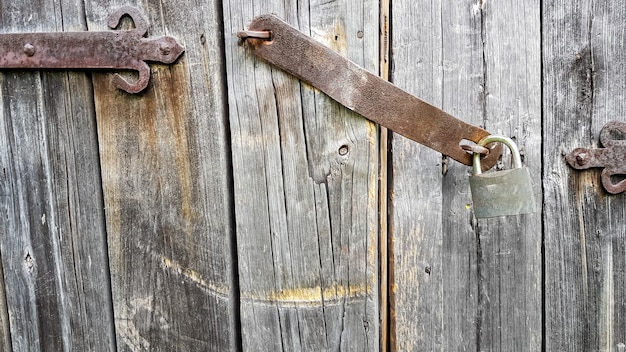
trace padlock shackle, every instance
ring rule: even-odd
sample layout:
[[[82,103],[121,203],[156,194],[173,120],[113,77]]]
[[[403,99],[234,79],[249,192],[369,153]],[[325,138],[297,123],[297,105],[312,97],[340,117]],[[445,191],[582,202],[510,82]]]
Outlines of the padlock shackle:
[[[504,144],[510,149],[512,157],[513,168],[522,168],[521,156],[519,150],[517,146],[513,140],[505,136],[499,135],[490,135],[480,140],[477,144],[478,145],[483,147],[490,143],[499,142]],[[481,154],[479,153],[473,153],[473,174],[478,175],[482,173],[481,166],[481,160],[480,162]]]

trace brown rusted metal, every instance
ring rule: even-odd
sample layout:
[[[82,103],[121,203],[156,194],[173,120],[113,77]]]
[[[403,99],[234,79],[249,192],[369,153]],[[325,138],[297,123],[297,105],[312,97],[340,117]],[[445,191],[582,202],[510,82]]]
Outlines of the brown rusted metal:
[[[604,168],[601,174],[602,183],[607,192],[614,194],[620,193],[626,191],[626,123],[614,121],[606,124],[602,129],[600,133],[600,142],[604,148],[589,149],[587,148],[576,148],[570,153],[566,155],[566,160],[569,165],[575,169]]]
[[[110,15],[108,19],[108,26],[113,29],[117,27],[122,17],[126,15],[130,16],[136,27],[130,30],[91,32],[19,33],[0,34],[0,69],[84,69],[107,70],[131,70],[139,72],[139,76],[136,82],[130,82],[118,74],[114,74],[113,81],[115,86],[129,93],[139,93],[147,87],[150,76],[150,68],[146,61],[162,62],[168,64],[172,63],[184,52],[184,48],[172,37],[166,36],[151,38],[145,38],[149,23],[137,8],[125,5]]]
[[[465,145],[461,145],[462,149],[473,153],[476,153],[484,155],[488,155],[490,151],[488,148],[478,145],[471,145],[463,144]]]
[[[245,42],[254,54],[317,88],[346,107],[393,131],[438,151],[466,165],[472,165],[472,156],[462,148],[461,142],[471,141],[476,143],[490,134],[484,129],[468,124],[437,108],[419,99],[360,67],[329,48],[308,37],[274,15],[264,15],[254,19],[249,27],[249,31],[271,33],[271,40],[240,34],[247,38]],[[485,171],[495,165],[501,154],[501,144],[489,144],[490,153],[481,161]]]

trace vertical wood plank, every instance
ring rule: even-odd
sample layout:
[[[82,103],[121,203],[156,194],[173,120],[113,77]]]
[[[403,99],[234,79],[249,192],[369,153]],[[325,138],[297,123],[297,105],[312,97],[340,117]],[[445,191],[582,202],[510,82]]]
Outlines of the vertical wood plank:
[[[1,265],[2,261],[0,257],[0,347],[4,351],[12,351],[10,323],[8,313],[8,309],[6,297],[5,283],[3,271]],[[0,215],[4,218],[0,220],[0,228],[5,228],[4,224],[8,223],[8,211],[3,211]],[[0,197],[8,197],[8,193],[0,188]]]
[[[542,240],[541,167],[541,38],[540,1],[520,1],[481,2],[484,81],[483,94],[483,119],[486,130],[512,137],[520,148],[525,166],[529,168],[534,185],[532,192],[537,200],[536,213],[492,219],[479,220],[476,229],[478,244],[479,315],[477,325],[479,350],[499,350],[536,351],[542,347],[542,270],[541,244]],[[505,157],[504,167],[510,167],[510,159]]]
[[[608,195],[602,188],[599,176],[600,170],[574,171],[567,166],[562,156],[577,147],[597,147],[600,129],[610,120],[624,121],[625,106],[621,97],[626,86],[623,68],[626,61],[624,37],[626,33],[626,11],[619,3],[584,1],[555,1],[543,4],[544,100],[544,146],[545,238],[545,274],[546,350],[591,351],[621,351],[626,341],[625,292],[624,284],[626,228],[623,223],[626,206],[624,195]]]
[[[392,138],[391,211],[392,262],[391,267],[392,308],[391,351],[457,350],[474,350],[476,345],[475,318],[477,313],[476,262],[475,236],[471,227],[471,213],[464,207],[470,201],[466,178],[467,168],[452,161],[448,163],[440,154],[393,133]],[[409,92],[472,123],[480,116],[479,93],[477,88],[483,79],[479,41],[480,27],[468,9],[468,3],[443,4],[438,1],[433,2],[393,1],[392,6],[392,82]],[[444,190],[444,183],[459,193],[454,203],[444,199],[444,195],[454,197],[454,193]],[[446,219],[443,214],[451,211],[453,215]]]
[[[227,66],[235,193],[236,224],[241,292],[242,341],[244,350],[291,351],[339,350],[344,351],[374,351],[379,349],[377,197],[378,149],[376,130],[373,125],[290,76],[254,58],[237,44],[236,32],[245,28],[256,15],[273,12],[326,45],[330,46],[375,73],[378,66],[378,2],[372,1],[252,1],[232,1],[224,2]]]
[[[394,134],[392,144],[391,229],[393,257],[392,266],[392,349],[401,351],[442,350],[536,350],[541,348],[541,226],[538,214],[502,219],[476,221],[473,217],[468,182],[469,168]],[[511,1],[501,2],[466,1],[453,3],[394,1],[392,5],[392,80],[398,85],[468,122],[481,125],[492,132],[513,136],[524,152],[525,161],[535,177],[540,169],[540,71],[539,4],[519,4]],[[538,195],[540,186],[537,182],[533,191]]]
[[[186,52],[178,62],[170,66],[152,64],[151,84],[143,94],[130,95],[112,87],[110,74],[94,74],[95,103],[97,116],[111,272],[118,351],[224,351],[237,350],[236,308],[233,304],[233,269],[231,264],[232,210],[229,182],[229,162],[225,119],[220,21],[216,1],[178,1],[136,2],[150,23],[149,36],[172,35],[185,47]],[[106,16],[127,1],[88,1],[86,12],[90,30],[106,30]]]
[[[1,79],[0,146],[0,246],[12,346],[4,346],[6,351],[72,351],[76,350],[105,351],[114,350],[111,304],[96,134],[91,85],[87,75],[79,73],[23,72],[17,71],[4,73]],[[80,31],[86,29],[81,3],[69,1],[55,2],[7,2],[0,3],[2,32],[51,31]]]

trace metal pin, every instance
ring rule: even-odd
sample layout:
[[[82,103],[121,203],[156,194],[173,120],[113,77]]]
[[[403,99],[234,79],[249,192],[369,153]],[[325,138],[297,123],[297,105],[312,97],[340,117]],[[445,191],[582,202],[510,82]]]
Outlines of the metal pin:
[[[272,35],[273,34],[269,31],[257,31],[246,30],[242,31],[239,31],[237,34],[238,37],[242,39],[252,38],[257,39],[267,39],[267,40],[271,39]]]
[[[467,151],[469,151],[473,153],[476,153],[484,155],[488,155],[490,151],[488,148],[482,146],[476,145],[461,145],[461,148]]]

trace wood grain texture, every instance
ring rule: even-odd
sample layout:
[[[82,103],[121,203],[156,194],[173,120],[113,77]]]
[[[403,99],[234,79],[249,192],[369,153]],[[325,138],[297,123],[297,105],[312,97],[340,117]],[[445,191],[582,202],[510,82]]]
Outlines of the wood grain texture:
[[[0,114],[0,244],[11,339],[5,336],[3,350],[24,351],[110,351],[114,349],[114,340],[105,235],[93,101],[90,81],[84,73],[15,71],[4,73],[1,79],[2,107]],[[86,29],[81,2],[67,1],[56,2],[6,1],[0,4],[0,19],[2,32],[47,31],[78,31]]]
[[[467,168],[453,162],[447,163],[448,170],[445,177],[458,179],[462,202],[454,204],[456,214],[447,221],[459,228],[444,233],[444,218],[443,160],[440,154],[392,133],[391,162],[390,236],[392,241],[391,284],[391,351],[462,350],[474,350],[476,334],[473,323],[477,313],[476,263],[475,237],[470,226],[471,213],[463,207],[469,202],[468,189],[464,189]],[[476,88],[482,77],[479,53],[463,48],[469,44],[475,50],[480,31],[461,5],[445,7],[439,2],[403,2],[393,1],[392,6],[392,69],[391,80],[395,84],[434,105],[444,109],[461,118],[481,116]]]
[[[106,30],[106,16],[121,5],[137,5],[150,21],[149,36],[173,35],[186,47],[186,54],[173,66],[154,64],[149,90],[133,96],[113,88],[110,74],[50,71],[2,71],[0,81],[0,351],[316,351],[329,350],[352,351],[626,351],[626,226],[626,196],[603,192],[597,170],[573,171],[562,156],[577,147],[597,147],[600,128],[610,120],[625,120],[626,11],[619,2],[576,1],[382,1],[201,1],[0,1],[0,32]],[[238,46],[236,35],[256,15],[273,12],[309,35],[406,90],[464,120],[516,140],[533,177],[537,214],[477,221],[473,216],[468,181],[469,168],[393,133],[387,155],[384,132],[307,85],[257,59]],[[389,274],[386,269],[385,201],[389,202]],[[378,289],[389,281],[389,297]],[[509,165],[507,155],[498,167]],[[391,62],[385,61],[388,43]]]
[[[378,150],[376,128],[364,119],[348,111],[309,86],[300,84],[296,79],[256,59],[237,44],[236,32],[245,28],[256,15],[273,12],[314,38],[347,56],[370,71],[378,72],[378,3],[373,1],[358,2],[234,1],[224,2],[224,11],[231,134],[233,153],[234,187],[241,298],[241,317],[243,350],[292,351],[340,350],[345,351],[375,351],[379,349],[377,196]]]
[[[392,239],[391,298],[392,320],[391,334],[392,350],[405,351],[440,350],[536,350],[541,348],[541,226],[539,214],[501,219],[476,221],[473,217],[468,182],[470,169],[399,136],[393,134],[391,159],[392,167],[390,235]],[[491,132],[513,136],[525,154],[525,160],[536,180],[541,166],[539,143],[541,114],[540,98],[539,19],[539,4],[518,4],[514,2],[484,2],[466,1],[453,3],[394,1],[392,5],[392,82],[465,121],[484,127]],[[536,182],[534,192],[539,194],[540,184]]]
[[[228,351],[237,349],[236,308],[233,304],[233,269],[231,265],[232,209],[229,182],[229,168],[225,120],[221,40],[219,18],[215,2],[209,2],[178,1],[140,2],[136,4],[146,16],[150,24],[147,36],[172,35],[187,49],[184,56],[172,66],[152,65],[151,83],[143,94],[130,95],[112,87],[110,74],[93,74],[108,239],[117,344],[118,351]],[[106,15],[118,7],[129,4],[125,1],[92,1],[87,3],[86,14],[90,30],[106,30]],[[131,26],[127,18],[123,27]]]
[[[390,132],[384,126],[379,126],[379,202],[378,206],[379,236],[379,284],[380,289],[379,294],[380,335],[380,352],[388,352],[390,347],[389,334],[390,330],[389,273],[390,254],[389,247],[389,171],[389,138]],[[390,32],[390,0],[380,0],[379,27],[380,34],[379,45],[379,76],[385,80],[389,80],[390,69],[390,50],[389,46]]]
[[[0,340],[0,346],[3,351],[12,351],[11,342],[11,335],[10,322],[8,314],[8,305],[7,305],[4,275],[3,271],[0,271]],[[2,216],[7,218],[0,219],[0,228],[5,228],[4,224],[8,223],[8,217],[9,213],[8,212],[3,212]],[[0,187],[0,197],[8,197],[7,193],[2,189]],[[1,257],[0,262],[1,264]]]
[[[481,3],[484,76],[485,75],[483,120],[486,128],[494,133],[502,134],[512,137],[520,148],[525,166],[529,168],[534,185],[532,190],[537,200],[536,213],[513,217],[479,220],[477,224],[479,292],[478,350],[499,350],[536,351],[542,347],[542,267],[541,244],[542,240],[541,165],[541,71],[541,38],[540,1],[500,1]],[[511,161],[507,158],[504,164],[508,168]]]
[[[624,195],[609,195],[601,188],[600,170],[574,171],[567,166],[562,155],[578,147],[597,147],[600,129],[610,120],[624,121],[625,109],[622,97],[626,84],[626,77],[623,73],[626,60],[624,36],[626,32],[626,11],[619,3],[584,1],[554,1],[543,4],[544,100],[544,192],[545,204],[545,302],[546,350],[591,351],[622,351],[626,342],[626,307],[624,286],[626,229],[624,225],[626,199]]]

